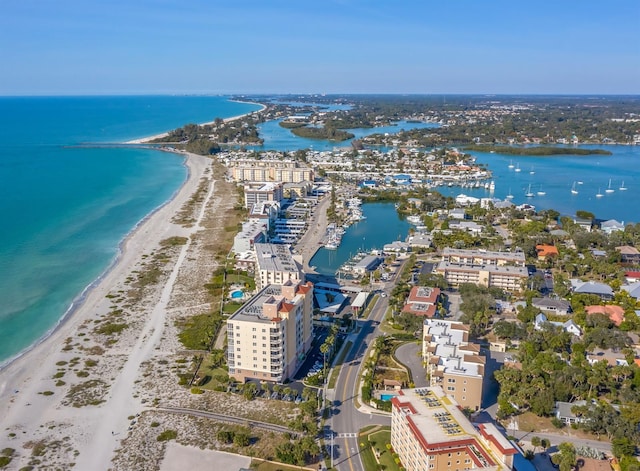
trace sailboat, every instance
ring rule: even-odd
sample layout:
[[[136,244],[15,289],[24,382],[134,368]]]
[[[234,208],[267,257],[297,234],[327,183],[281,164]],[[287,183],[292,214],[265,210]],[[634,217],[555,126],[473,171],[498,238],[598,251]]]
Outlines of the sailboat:
[[[521,170],[519,166],[519,164],[518,162],[516,169],[515,167],[515,172],[521,172]]]
[[[578,191],[576,189],[576,182],[574,181],[571,189],[571,193],[575,195],[576,194],[578,194]]]
[[[514,198],[514,196],[511,192],[511,188],[509,188],[509,192],[506,196],[506,200],[507,199],[509,200]]]
[[[599,187],[598,192],[595,196],[598,198],[599,198],[603,197],[603,193],[602,195],[601,190]]]
[[[611,189],[611,179],[609,179],[609,183],[608,188],[604,191],[607,193],[613,193],[615,191],[612,187]]]
[[[532,175],[535,174],[534,168],[532,165],[530,172],[528,172]]]
[[[529,184],[527,192],[525,194],[526,197],[531,198],[529,197],[534,197],[534,193],[532,192],[531,191],[531,184]]]
[[[546,192],[542,190],[541,186],[539,190],[537,193],[539,196],[543,196],[546,195]]]
[[[511,160],[509,165],[508,166],[509,169],[513,169],[514,167],[512,160]]]
[[[625,187],[624,182],[623,180],[622,183],[620,187],[619,188],[620,191],[626,191],[627,189],[627,187]]]

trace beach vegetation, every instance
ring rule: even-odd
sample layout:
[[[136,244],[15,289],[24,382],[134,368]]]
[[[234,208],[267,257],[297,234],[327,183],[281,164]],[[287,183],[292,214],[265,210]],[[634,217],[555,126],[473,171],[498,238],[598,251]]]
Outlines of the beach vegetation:
[[[188,237],[183,237],[175,236],[163,240],[160,242],[160,246],[163,247],[180,246],[185,245],[188,241]]]
[[[89,368],[96,366],[98,364],[97,360],[90,359],[86,359],[88,360],[85,360],[85,366]]]
[[[114,334],[118,334],[128,327],[128,324],[124,323],[106,323],[108,324],[103,324],[95,328],[94,331],[99,334],[109,336]]]
[[[54,394],[54,392],[49,390],[45,391],[38,393],[44,396],[50,396]]]
[[[490,152],[507,155],[538,156],[565,155],[613,155],[610,151],[599,149],[589,149],[573,147],[553,147],[545,146],[523,147],[500,145],[471,145],[464,148],[465,151]]]
[[[156,421],[152,421],[154,422],[151,422],[150,427],[155,428],[161,425],[160,424],[160,423]]]
[[[192,350],[207,350],[215,339],[219,330],[222,325],[223,319],[219,313],[207,313],[198,315],[184,319],[178,320],[178,326],[182,329],[179,335],[179,338],[185,348]]]
[[[173,440],[177,438],[177,433],[175,430],[169,429],[160,433],[157,437],[157,441],[166,441]]]
[[[93,379],[71,386],[63,402],[64,405],[70,405],[77,408],[92,405],[98,405],[103,402],[108,390],[108,385],[105,381],[97,379]]]
[[[62,380],[58,380],[55,384],[55,386],[60,387],[65,385],[66,383],[66,382]]]
[[[65,371],[58,371],[57,373],[53,375],[52,379],[57,379],[61,378],[65,375]]]
[[[10,456],[0,456],[0,468],[3,468],[9,465],[12,460],[12,457]]]

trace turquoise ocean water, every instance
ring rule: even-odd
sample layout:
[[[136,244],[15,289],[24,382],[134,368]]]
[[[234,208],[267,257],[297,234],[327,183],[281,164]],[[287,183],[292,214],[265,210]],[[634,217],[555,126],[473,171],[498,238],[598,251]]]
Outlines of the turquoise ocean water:
[[[27,348],[53,328],[86,288],[109,267],[117,255],[120,242],[147,215],[168,200],[187,178],[183,159],[177,155],[144,149],[128,148],[77,146],[82,143],[120,142],[166,131],[190,122],[204,122],[238,115],[258,109],[256,105],[232,102],[224,97],[182,97],[150,96],[146,97],[110,97],[0,98],[0,216],[3,228],[0,236],[0,364]]]

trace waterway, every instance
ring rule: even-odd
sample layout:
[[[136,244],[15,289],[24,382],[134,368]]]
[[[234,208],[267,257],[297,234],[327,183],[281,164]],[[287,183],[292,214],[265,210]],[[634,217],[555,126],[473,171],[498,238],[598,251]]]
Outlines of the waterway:
[[[493,196],[503,200],[508,194],[512,194],[514,204],[528,203],[535,206],[536,210],[547,209],[555,209],[563,215],[575,215],[577,210],[585,210],[594,213],[598,219],[617,219],[620,223],[640,222],[640,214],[634,202],[640,201],[640,146],[605,145],[589,146],[579,148],[595,148],[611,151],[613,155],[599,155],[577,156],[565,155],[540,157],[514,156],[489,153],[472,152],[478,163],[485,163],[492,172],[496,190],[492,194],[488,190],[453,187],[437,187],[438,191],[447,196],[455,196],[462,193],[479,198]],[[525,196],[529,189],[535,195],[529,198]],[[572,186],[577,190],[576,195],[571,192]],[[609,187],[609,180],[611,180],[611,192],[606,191]],[[625,190],[619,190],[624,185]]]
[[[359,252],[377,249],[382,250],[383,246],[396,240],[405,240],[412,225],[398,215],[394,203],[365,203],[361,207],[366,218],[351,226],[347,229],[342,239],[342,243],[337,250],[332,250],[320,248],[309,263],[320,274],[332,276],[339,267]]]
[[[345,131],[352,133],[355,137],[351,139],[339,142],[320,139],[312,139],[299,137],[293,134],[290,129],[283,128],[279,124],[283,119],[268,121],[257,126],[259,135],[264,141],[263,145],[259,146],[247,146],[248,149],[257,151],[274,150],[291,152],[301,149],[310,149],[318,151],[329,151],[345,147],[350,148],[353,140],[358,139],[374,134],[395,134],[403,130],[409,130],[439,127],[438,123],[398,121],[388,126],[369,128],[364,128],[346,129]]]

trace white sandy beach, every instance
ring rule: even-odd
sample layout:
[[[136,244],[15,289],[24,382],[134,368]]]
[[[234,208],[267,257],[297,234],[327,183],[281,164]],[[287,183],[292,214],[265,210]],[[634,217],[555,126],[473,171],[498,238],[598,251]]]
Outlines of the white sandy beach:
[[[114,348],[102,348],[104,352],[97,351],[87,327],[113,309],[113,301],[105,296],[127,285],[127,277],[144,263],[143,254],[156,250],[160,241],[173,236],[191,237],[197,230],[215,186],[210,170],[212,159],[190,154],[185,159],[190,172],[188,179],[172,200],[155,212],[134,231],[125,242],[118,262],[87,295],[85,300],[67,321],[48,338],[0,372],[0,424],[4,433],[0,437],[0,448],[12,448],[18,451],[8,469],[17,469],[29,463],[29,451],[40,441],[47,443],[60,439],[64,445],[55,454],[54,462],[68,465],[75,461],[74,469],[85,470],[109,469],[111,460],[121,438],[126,436],[131,416],[142,411],[144,405],[134,395],[134,387],[139,375],[140,365],[151,356],[163,334],[168,303],[179,269],[186,256],[191,240],[185,245],[175,248],[179,253],[175,264],[157,288],[155,294],[141,306],[133,307],[127,321],[132,327],[123,332],[124,340],[119,340]],[[75,407],[65,404],[64,397],[70,386],[81,381],[78,372],[87,358],[94,358],[98,365],[96,381],[104,380],[106,393],[101,396],[104,401],[98,406]],[[196,223],[191,228],[185,228],[170,221],[197,189],[206,173],[208,184],[206,199],[199,209]],[[56,373],[68,385],[60,386],[54,379]]]

